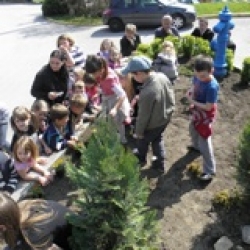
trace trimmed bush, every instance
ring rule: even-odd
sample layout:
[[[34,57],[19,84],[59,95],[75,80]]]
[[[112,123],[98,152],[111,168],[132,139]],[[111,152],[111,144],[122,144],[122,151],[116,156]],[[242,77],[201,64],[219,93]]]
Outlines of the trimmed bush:
[[[196,39],[195,37],[190,35],[187,35],[182,37],[181,45],[183,53],[183,56],[187,58],[191,58],[194,54],[195,46],[195,39]]]
[[[177,53],[179,57],[182,56],[187,57],[185,58],[190,58],[197,55],[202,54],[206,55],[213,56],[213,51],[211,50],[209,42],[201,38],[195,37],[188,35],[187,35],[180,38],[175,36],[168,36],[163,40],[158,38],[154,39],[151,43],[147,44],[140,44],[137,49],[138,54],[143,54],[153,59],[157,56],[157,55],[161,50],[163,41],[171,41],[174,45]]]
[[[243,64],[241,75],[241,84],[245,85],[249,85],[248,84],[250,80],[250,57],[248,57],[244,59]]]
[[[234,54],[232,50],[231,49],[227,49],[226,52],[226,60],[228,73],[230,73],[234,68],[233,61],[234,63]]]
[[[138,45],[136,52],[136,54],[140,55],[144,55],[150,58],[153,58],[153,54],[151,44],[146,44],[142,43]]]
[[[99,121],[96,127],[96,131],[92,136],[87,147],[82,150],[81,161],[78,168],[69,163],[67,170],[69,178],[78,189],[79,196],[76,202],[77,207],[80,212],[76,215],[69,215],[68,220],[73,227],[72,236],[70,239],[70,243],[73,250],[85,249],[92,250],[135,250],[137,249],[150,250],[158,249],[157,244],[158,230],[156,224],[156,213],[146,206],[149,193],[149,187],[147,181],[140,178],[140,173],[135,156],[130,153],[127,153],[121,145],[117,136],[116,129],[111,122]]]
[[[211,49],[210,44],[208,41],[199,37],[194,37],[190,35],[185,35],[187,36],[182,36],[181,38],[174,36],[167,36],[164,40],[158,38],[154,39],[151,43],[147,44],[140,44],[137,49],[136,54],[142,54],[152,59],[155,59],[157,55],[161,50],[163,41],[166,40],[173,42],[174,45],[177,53],[178,57],[184,57],[188,59],[190,59],[198,55],[205,55],[209,56],[214,57],[214,51]],[[232,51],[232,50],[227,49],[226,54],[226,60],[228,73],[229,73],[233,70],[234,66],[233,65],[234,55]],[[248,76],[244,78],[247,78],[249,81],[250,73],[250,67],[248,67]]]
[[[47,17],[60,15],[64,15],[69,14],[69,10],[65,1],[59,0],[44,0],[43,5],[42,3],[42,8],[43,16]]]
[[[237,164],[237,179],[240,186],[241,186],[243,190],[243,194],[248,197],[250,196],[250,147],[250,122],[248,122],[245,126],[241,135],[240,139],[239,148],[239,152]]]

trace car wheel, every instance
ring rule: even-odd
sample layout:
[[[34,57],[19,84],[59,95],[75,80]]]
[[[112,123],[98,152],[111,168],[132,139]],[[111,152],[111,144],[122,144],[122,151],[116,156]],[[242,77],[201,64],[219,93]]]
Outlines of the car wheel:
[[[114,18],[110,20],[108,24],[109,24],[109,28],[112,32],[116,32],[124,30],[124,26],[123,22],[119,19],[118,18]]]
[[[180,29],[184,27],[186,23],[186,21],[184,17],[185,16],[183,16],[180,14],[175,14],[172,16],[173,20],[173,25],[178,29]]]

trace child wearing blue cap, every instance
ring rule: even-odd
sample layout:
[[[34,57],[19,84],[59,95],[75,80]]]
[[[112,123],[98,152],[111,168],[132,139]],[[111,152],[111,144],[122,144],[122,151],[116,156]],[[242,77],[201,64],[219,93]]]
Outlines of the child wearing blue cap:
[[[141,84],[141,88],[138,100],[138,114],[136,120],[135,133],[135,137],[137,140],[137,148],[138,150],[137,155],[141,166],[145,165],[149,146],[150,144],[152,147],[153,154],[156,158],[153,163],[153,168],[162,173],[164,172],[165,165],[164,161],[165,159],[165,155],[163,135],[165,130],[171,119],[175,104],[174,92],[172,88],[172,85],[167,77],[163,73],[151,71],[152,62],[149,58],[142,56],[136,56],[131,59],[126,67],[120,71],[124,75],[131,73],[135,80]]]

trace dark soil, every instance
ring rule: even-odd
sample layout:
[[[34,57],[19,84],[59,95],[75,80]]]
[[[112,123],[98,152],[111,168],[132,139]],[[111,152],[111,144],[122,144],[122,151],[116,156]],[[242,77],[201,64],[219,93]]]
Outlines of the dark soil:
[[[166,130],[165,135],[165,142],[167,155],[165,175],[160,175],[150,169],[150,154],[149,157],[149,164],[142,171],[142,175],[147,177],[152,191],[149,198],[148,203],[151,207],[156,208],[158,212],[159,221],[161,226],[161,237],[165,245],[168,250],[212,250],[215,242],[222,236],[228,236],[234,243],[234,249],[240,245],[245,249],[250,249],[250,247],[242,243],[241,238],[241,226],[245,225],[250,223],[250,213],[245,207],[231,209],[215,208],[212,204],[212,200],[215,194],[225,189],[233,189],[237,184],[234,176],[235,171],[237,148],[240,133],[245,123],[250,117],[249,106],[250,108],[250,88],[244,88],[239,85],[240,76],[237,72],[233,72],[226,78],[220,82],[219,110],[216,122],[215,121],[213,142],[217,164],[217,173],[212,182],[204,184],[196,177],[188,172],[186,167],[188,163],[194,161],[201,162],[201,157],[195,153],[188,152],[186,147],[190,144],[190,140],[188,132],[189,117],[188,112],[188,106],[184,97],[187,90],[191,85],[191,81],[190,77],[181,76],[175,86],[176,100],[176,110],[171,123]],[[76,197],[76,191],[70,184],[67,177],[55,180],[54,184],[45,189],[45,198],[59,201],[68,206],[71,206]]]

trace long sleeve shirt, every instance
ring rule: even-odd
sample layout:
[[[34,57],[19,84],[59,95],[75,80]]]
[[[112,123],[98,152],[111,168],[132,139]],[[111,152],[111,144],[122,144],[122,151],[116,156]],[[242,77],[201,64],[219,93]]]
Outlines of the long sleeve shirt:
[[[69,76],[66,68],[62,67],[59,72],[55,72],[51,69],[49,64],[45,66],[36,74],[36,75],[31,88],[31,95],[37,99],[45,100],[50,106],[56,103],[62,103],[66,96],[67,92],[67,87]],[[49,92],[63,92],[63,94],[55,99],[54,101],[50,100],[48,96]]]
[[[144,135],[145,131],[153,129],[164,125],[168,123],[174,110],[175,104],[174,92],[172,88],[168,78],[162,73],[158,73],[152,72],[144,83],[142,87],[139,96],[138,107],[138,114],[136,122],[136,134],[142,136]]]
[[[140,36],[137,34],[133,37],[135,38],[131,41],[125,36],[124,35],[120,41],[120,45],[121,51],[122,56],[125,57],[131,56],[132,52],[136,50],[138,46],[141,42]]]
[[[200,37],[211,42],[214,36],[214,32],[210,29],[208,28],[204,31],[206,32],[201,33],[200,29],[199,28],[195,28],[191,34],[191,35],[196,37]]]
[[[2,191],[6,191],[10,193],[11,193],[16,189],[18,182],[18,175],[16,171],[14,166],[14,162],[12,158],[7,154],[1,151],[0,152],[0,190]]]
[[[69,140],[72,135],[72,131],[68,123],[63,129],[64,130],[63,133],[60,133],[60,132],[55,126],[52,122],[48,127],[44,133],[43,138],[43,139],[48,146],[50,148],[54,151],[59,151],[67,147],[67,140]]]

